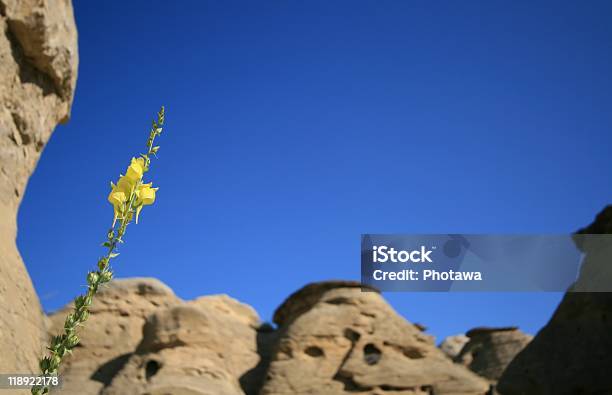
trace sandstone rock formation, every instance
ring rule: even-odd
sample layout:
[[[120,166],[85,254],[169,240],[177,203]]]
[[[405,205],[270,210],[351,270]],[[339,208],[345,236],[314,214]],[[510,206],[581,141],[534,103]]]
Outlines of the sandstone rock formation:
[[[524,333],[516,327],[491,328],[483,327],[473,329],[467,332],[468,342],[456,357],[455,361],[464,365],[479,375],[493,382],[497,381],[505,369],[514,357],[532,340],[533,336]]]
[[[70,0],[0,0],[0,222],[0,354],[0,372],[20,372],[35,371],[38,367],[37,362],[45,346],[40,342],[44,336],[44,318],[39,302],[15,244],[16,234],[16,214],[29,177],[33,170],[43,149],[56,125],[68,119],[77,77],[77,34]]]
[[[268,349],[273,333],[269,326],[260,326],[259,317],[253,309],[225,295],[207,296],[185,302],[175,296],[171,289],[157,280],[148,278],[115,279],[95,299],[87,325],[80,330],[81,343],[66,360],[61,372],[64,382],[61,395],[179,394],[202,395],[256,394],[265,371],[262,361],[262,348]],[[50,316],[51,324],[50,335],[59,333],[70,305]]]
[[[81,331],[82,343],[68,359],[62,372],[65,382],[60,394],[75,395],[196,395],[349,394],[485,394],[489,387],[487,382],[461,365],[454,363],[435,346],[432,337],[397,315],[377,292],[362,292],[357,282],[327,282],[308,285],[288,298],[276,312],[274,319],[279,326],[276,330],[261,321],[252,308],[224,295],[205,296],[191,301],[181,301],[161,282],[151,279],[114,280],[97,298],[86,326]],[[51,316],[53,334],[59,330],[68,307]]]
[[[612,369],[612,293],[567,293],[547,325],[538,333],[534,339],[510,364],[499,380],[498,391],[504,395],[520,395],[608,394],[612,394],[612,380],[609,373]]]
[[[566,294],[550,321],[535,337],[531,343],[512,361],[500,379],[498,385],[499,392],[505,395],[529,395],[612,394],[612,380],[610,376],[612,369],[612,293],[570,293]],[[594,223],[578,232],[578,234],[612,234],[612,206],[607,206],[597,217]],[[586,254],[583,266],[587,266],[593,258],[581,243],[579,236],[576,241]],[[610,264],[609,258],[606,263]]]
[[[453,360],[460,353],[464,346],[468,343],[469,339],[466,335],[462,334],[446,337],[439,346],[440,350],[446,355]]]
[[[306,286],[288,298],[275,313],[274,320],[279,327],[278,337],[261,395],[294,394],[432,394],[485,394],[489,387],[488,383],[460,365],[452,363],[434,344],[433,338],[399,316],[392,309],[377,292],[362,292],[360,284],[351,282],[325,282]]]
[[[144,326],[142,340],[123,368],[112,381],[109,387],[102,391],[101,395],[164,394],[215,395],[240,395],[244,394],[241,384],[246,387],[253,384],[239,381],[245,374],[256,367],[260,360],[257,347],[259,317],[252,308],[224,295],[204,297],[178,305],[158,310],[149,316]]]
[[[142,339],[142,330],[146,317],[155,310],[178,304],[182,301],[175,296],[171,289],[157,280],[148,278],[129,279],[112,281],[107,288],[102,289],[96,297],[90,311],[91,315],[86,325],[79,332],[81,343],[66,360],[60,372],[64,380],[61,394],[96,394],[107,385],[131,355]],[[72,306],[69,305],[50,316],[51,323],[49,336],[62,332],[64,319]]]

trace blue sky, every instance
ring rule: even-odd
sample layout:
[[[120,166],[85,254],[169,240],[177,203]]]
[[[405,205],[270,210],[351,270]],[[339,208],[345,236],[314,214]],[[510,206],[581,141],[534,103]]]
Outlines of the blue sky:
[[[118,277],[149,276],[160,278],[185,299],[212,293],[227,293],[254,306],[265,321],[286,296],[308,282],[334,278],[359,279],[359,238],[361,233],[506,233],[571,232],[588,223],[612,198],[612,169],[609,158],[612,135],[612,26],[609,22],[612,3],[604,1],[576,2],[273,1],[269,2],[163,1],[74,2],[79,35],[80,69],[71,122],[57,128],[29,184],[19,215],[18,243],[46,311],[56,309],[84,290],[85,274],[104,251],[99,246],[112,219],[112,208],[106,201],[108,185],[144,147],[150,122],[161,103],[167,106],[167,128],[160,140],[160,160],[154,163],[149,179],[160,187],[156,204],[143,211],[140,224],[131,226],[114,268]],[[395,294],[385,296],[409,320],[425,324],[438,338],[482,325],[518,325],[532,334],[545,324],[561,297],[560,293],[468,294]]]

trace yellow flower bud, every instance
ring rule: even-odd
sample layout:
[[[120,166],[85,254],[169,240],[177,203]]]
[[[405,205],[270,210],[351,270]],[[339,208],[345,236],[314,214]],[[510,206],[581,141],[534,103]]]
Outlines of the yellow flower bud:
[[[128,177],[131,181],[136,182],[141,180],[143,176],[145,165],[143,158],[132,158],[131,163],[126,172],[126,177]]]

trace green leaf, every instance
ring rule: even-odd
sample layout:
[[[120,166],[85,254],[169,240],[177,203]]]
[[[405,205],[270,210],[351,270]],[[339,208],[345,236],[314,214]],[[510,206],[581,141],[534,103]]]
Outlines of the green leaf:
[[[82,308],[85,302],[85,297],[81,295],[77,297],[76,297],[74,301],[75,305],[75,308],[78,309]],[[87,280],[89,284],[91,284],[96,281],[94,280],[93,279],[92,274],[96,276],[95,279],[97,279],[97,276],[95,272],[90,272],[87,277]]]
[[[41,359],[39,364],[42,372],[45,373],[48,371],[50,364],[50,359],[49,357],[45,357]]]

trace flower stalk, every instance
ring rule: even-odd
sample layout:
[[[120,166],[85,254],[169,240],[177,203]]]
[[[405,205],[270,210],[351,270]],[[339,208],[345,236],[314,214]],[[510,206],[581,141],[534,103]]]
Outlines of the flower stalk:
[[[74,298],[74,308],[66,317],[62,333],[52,337],[48,347],[49,353],[40,359],[39,364],[41,374],[47,376],[56,375],[63,360],[80,342],[77,332],[78,327],[83,326],[89,317],[89,309],[99,288],[113,279],[113,272],[109,262],[120,254],[117,251],[119,244],[122,244],[128,226],[134,219],[137,224],[139,215],[143,207],[154,203],[157,189],[152,187],[152,183],[145,184],[142,179],[144,174],[148,171],[151,163],[151,157],[157,157],[159,146],[154,145],[155,139],[161,134],[164,123],[164,107],[157,113],[157,120],[153,122],[147,142],[147,151],[138,158],[133,158],[125,174],[120,176],[117,184],[111,183],[111,191],[107,200],[113,205],[114,215],[112,226],[107,233],[106,240],[102,245],[107,248],[106,254],[97,261],[97,270],[89,272],[86,277],[87,283],[87,292]],[[32,395],[43,395],[49,393],[51,387],[45,386],[36,386],[31,389]]]

